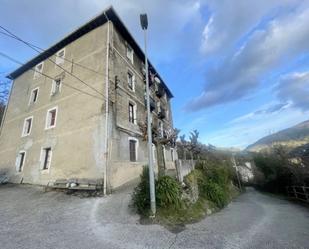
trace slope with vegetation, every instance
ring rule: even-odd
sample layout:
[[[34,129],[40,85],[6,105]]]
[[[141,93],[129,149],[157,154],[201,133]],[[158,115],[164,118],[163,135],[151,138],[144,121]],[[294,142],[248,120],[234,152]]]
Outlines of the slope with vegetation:
[[[164,168],[158,163],[158,177],[155,183],[155,189],[157,208],[157,213],[155,222],[165,225],[170,228],[199,220],[206,215],[211,213],[224,207],[230,202],[232,198],[238,194],[239,190],[235,187],[233,183],[237,183],[236,172],[232,165],[231,153],[226,151],[218,150],[213,146],[203,144],[199,142],[199,132],[195,130],[190,133],[189,140],[186,140],[184,134],[177,142],[178,154],[180,159],[193,159],[197,161],[194,170],[184,178],[183,182],[178,182],[180,180],[166,175]],[[142,218],[149,218],[150,212],[149,168],[145,166],[140,178],[140,183],[135,189],[132,198],[133,205]],[[172,136],[163,140],[175,144],[178,136],[179,130],[175,129]],[[145,129],[141,129],[144,134],[146,134]]]
[[[258,152],[264,150],[266,150],[275,145],[281,145],[286,147],[290,149],[309,143],[309,120],[308,120],[299,124],[287,129],[278,132],[268,136],[262,138],[253,144],[248,146],[246,150],[254,152]]]

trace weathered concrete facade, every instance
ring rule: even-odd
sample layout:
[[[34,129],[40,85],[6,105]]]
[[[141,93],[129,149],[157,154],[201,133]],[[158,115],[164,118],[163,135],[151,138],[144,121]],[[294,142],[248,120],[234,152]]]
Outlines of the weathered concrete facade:
[[[145,88],[143,72],[142,53],[134,40],[127,31],[111,7],[102,14],[74,32],[47,51],[57,50],[63,53],[46,54],[41,58],[37,57],[24,66],[10,75],[14,80],[10,98],[1,130],[0,141],[0,170],[9,176],[10,181],[45,185],[58,179],[91,179],[102,180],[106,169],[107,186],[111,189],[119,186],[138,177],[143,165],[147,164],[148,155],[146,141],[143,141],[138,123],[146,121],[146,111],[144,98]],[[159,129],[167,130],[173,127],[170,102],[172,95],[164,83],[153,82],[151,94],[156,105],[153,114],[153,125]],[[165,148],[165,154],[166,168],[173,168],[177,153],[173,148]],[[61,78],[59,90],[54,95],[55,79]],[[38,74],[36,64],[43,62],[42,72]],[[128,47],[133,50],[133,59],[127,55]],[[162,87],[164,94],[156,94],[157,87]],[[165,110],[165,117],[159,114],[161,109]],[[27,117],[31,119],[30,127],[26,121]],[[50,110],[55,110],[55,114],[51,114]],[[55,65],[57,61],[62,68]],[[128,80],[132,75],[133,81]],[[34,89],[37,94],[34,98]],[[79,36],[80,31],[85,32]],[[49,128],[49,122],[53,127]],[[152,72],[156,73],[153,67]]]

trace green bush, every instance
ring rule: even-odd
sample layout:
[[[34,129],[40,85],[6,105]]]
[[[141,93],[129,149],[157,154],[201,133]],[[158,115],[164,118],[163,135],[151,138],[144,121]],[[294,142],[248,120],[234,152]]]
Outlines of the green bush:
[[[181,205],[181,188],[179,184],[176,180],[169,176],[163,176],[158,179],[158,180],[156,184],[156,197],[157,205],[160,207],[166,207],[179,208]]]
[[[213,202],[219,209],[227,205],[228,201],[229,203],[230,190],[229,186],[233,176],[228,166],[221,165],[209,165],[200,163],[197,170],[194,170],[194,174],[192,171],[192,176],[196,177],[198,184],[199,192],[201,197]]]
[[[181,188],[178,182],[174,179],[168,176],[164,176],[159,178],[156,182],[156,201],[158,207],[170,207],[177,210],[181,205]],[[150,199],[149,176],[149,167],[145,166],[142,173],[140,177],[140,182],[134,190],[132,197],[133,205],[137,210],[139,214],[146,216],[149,214],[150,208]]]
[[[227,190],[211,180],[208,180],[202,187],[202,192],[207,199],[215,203],[217,207],[222,208],[227,205],[228,201],[228,194]]]
[[[146,166],[144,166],[142,173],[140,177],[140,182],[136,188],[134,190],[132,197],[133,202],[133,206],[137,209],[138,213],[142,214],[143,215],[147,215],[150,209],[150,197],[149,178],[149,168]]]

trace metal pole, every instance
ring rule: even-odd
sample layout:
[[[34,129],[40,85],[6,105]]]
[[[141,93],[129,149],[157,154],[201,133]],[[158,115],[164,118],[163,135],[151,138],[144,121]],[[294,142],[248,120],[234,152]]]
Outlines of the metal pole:
[[[146,80],[146,91],[147,111],[147,127],[148,147],[148,156],[149,176],[150,191],[151,211],[153,217],[154,217],[156,213],[155,189],[154,176],[153,162],[152,143],[151,119],[150,106],[149,85],[148,69],[147,50],[147,29],[144,29],[144,34],[145,54],[145,60]]]
[[[108,118],[109,110],[109,55],[110,37],[109,39],[110,33],[110,21],[108,21],[107,24],[107,32],[106,51],[106,63],[105,82],[105,131],[105,147],[104,160],[105,158],[104,169],[103,188],[103,194],[106,195],[107,191],[107,174],[108,154],[108,147],[109,123],[109,116]]]
[[[234,156],[232,156],[233,164],[234,164],[237,177],[239,188],[241,192],[242,189],[240,179],[238,169]]]

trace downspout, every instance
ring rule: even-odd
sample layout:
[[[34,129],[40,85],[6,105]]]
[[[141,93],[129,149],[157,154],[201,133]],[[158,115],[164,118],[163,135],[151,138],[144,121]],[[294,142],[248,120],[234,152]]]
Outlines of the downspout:
[[[106,51],[106,63],[105,82],[105,151],[104,156],[105,160],[104,167],[103,189],[103,194],[106,195],[107,189],[107,175],[108,157],[109,153],[108,152],[108,143],[109,127],[108,122],[109,118],[108,113],[109,115],[109,45],[110,47],[109,38],[109,28],[110,22],[107,17],[106,15],[105,15],[108,21],[107,24],[107,32]]]

